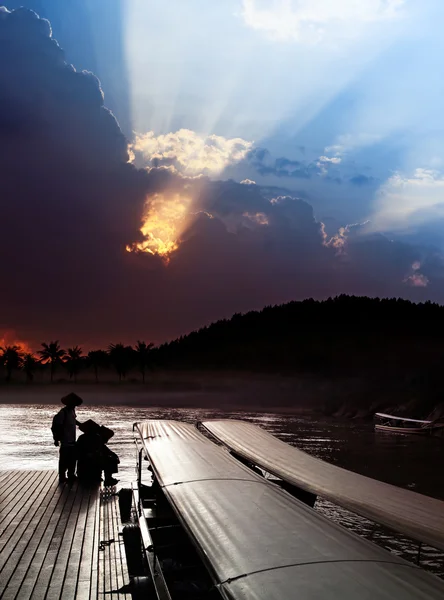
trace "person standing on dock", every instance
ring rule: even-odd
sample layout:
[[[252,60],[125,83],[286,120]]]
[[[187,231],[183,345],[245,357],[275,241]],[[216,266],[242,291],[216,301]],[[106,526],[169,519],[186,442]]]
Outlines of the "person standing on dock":
[[[60,446],[58,474],[59,472],[59,482],[72,481],[76,478],[75,474],[76,462],[76,429],[77,423],[75,408],[84,402],[76,393],[71,393],[61,399],[61,401],[64,406],[53,418],[51,430],[53,434],[55,446]]]

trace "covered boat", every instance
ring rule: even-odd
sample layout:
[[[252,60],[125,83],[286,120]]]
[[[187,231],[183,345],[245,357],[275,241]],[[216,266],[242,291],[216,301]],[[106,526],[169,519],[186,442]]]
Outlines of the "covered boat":
[[[436,426],[431,420],[421,420],[408,418],[381,413],[375,413],[374,417],[375,421],[375,430],[380,431],[384,431],[393,433],[410,434],[419,434],[428,435],[432,433]]]
[[[155,536],[160,529],[171,531],[171,524],[158,525],[165,502],[172,510],[186,537],[193,546],[212,582],[212,592],[227,600],[289,600],[296,597],[300,600],[370,598],[374,600],[386,600],[394,598],[431,600],[444,597],[444,582],[333,523],[231,456],[224,448],[213,443],[191,425],[179,422],[154,420],[135,424],[134,429],[140,448],[138,498],[146,496],[142,479],[143,453],[148,460],[154,479],[148,503],[138,502],[138,514],[146,532]],[[150,557],[153,579],[161,580],[162,590],[167,578],[159,575],[166,563],[162,556],[155,561]],[[166,546],[155,542],[146,549],[153,555]]]
[[[426,543],[444,551],[444,502],[343,469],[316,458],[283,442],[263,429],[251,423],[237,420],[211,420],[201,423],[205,429],[238,456],[276,476],[294,486],[314,495],[318,495],[357,514],[402,533],[417,541]]]

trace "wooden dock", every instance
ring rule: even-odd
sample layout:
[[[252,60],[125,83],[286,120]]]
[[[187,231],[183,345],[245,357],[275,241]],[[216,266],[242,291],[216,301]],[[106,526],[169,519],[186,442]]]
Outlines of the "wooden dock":
[[[55,600],[62,599],[93,600],[130,600],[129,579],[123,540],[120,534],[122,528],[117,495],[101,495],[99,487],[86,488],[76,483],[59,485],[57,473],[53,471],[16,471],[0,471],[0,598],[6,600]]]

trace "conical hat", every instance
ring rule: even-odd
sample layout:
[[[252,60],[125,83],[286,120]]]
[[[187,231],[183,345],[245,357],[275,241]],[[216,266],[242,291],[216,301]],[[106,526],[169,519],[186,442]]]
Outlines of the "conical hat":
[[[99,434],[101,431],[101,426],[97,424],[97,423],[90,419],[88,419],[88,420],[84,422],[79,424],[79,429],[84,433],[89,433],[87,434],[94,433]]]
[[[69,393],[69,394],[61,398],[61,402],[66,406],[80,406],[83,402],[83,401],[77,394],[73,393]]]

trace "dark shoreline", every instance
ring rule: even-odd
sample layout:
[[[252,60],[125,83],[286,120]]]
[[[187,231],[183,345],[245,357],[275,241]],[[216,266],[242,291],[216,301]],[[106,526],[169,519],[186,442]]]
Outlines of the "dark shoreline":
[[[64,380],[50,384],[46,382],[27,384],[16,382],[0,385],[0,404],[58,405],[61,397],[73,391],[83,397],[85,405],[175,408],[204,408],[235,412],[240,411],[253,411],[333,417],[343,420],[371,420],[375,412],[383,412],[415,418],[435,419],[444,415],[444,404],[433,389],[414,389],[395,378],[390,380],[380,378],[358,377],[336,377],[290,376],[227,371],[200,372],[181,371],[150,374],[145,383],[133,380],[122,382],[112,381],[96,383],[92,381],[71,382]]]
[[[141,407],[164,408],[199,408],[218,409],[229,412],[269,412],[285,414],[309,414],[313,412],[313,407],[301,402],[293,403],[294,394],[292,389],[280,389],[279,381],[274,378],[259,379],[251,378],[222,379],[215,381],[188,381],[152,382],[144,384],[133,383],[127,384],[89,384],[81,383],[73,384],[59,383],[51,385],[15,385],[0,387],[0,405],[59,405],[61,397],[73,390],[84,399],[84,406]]]

